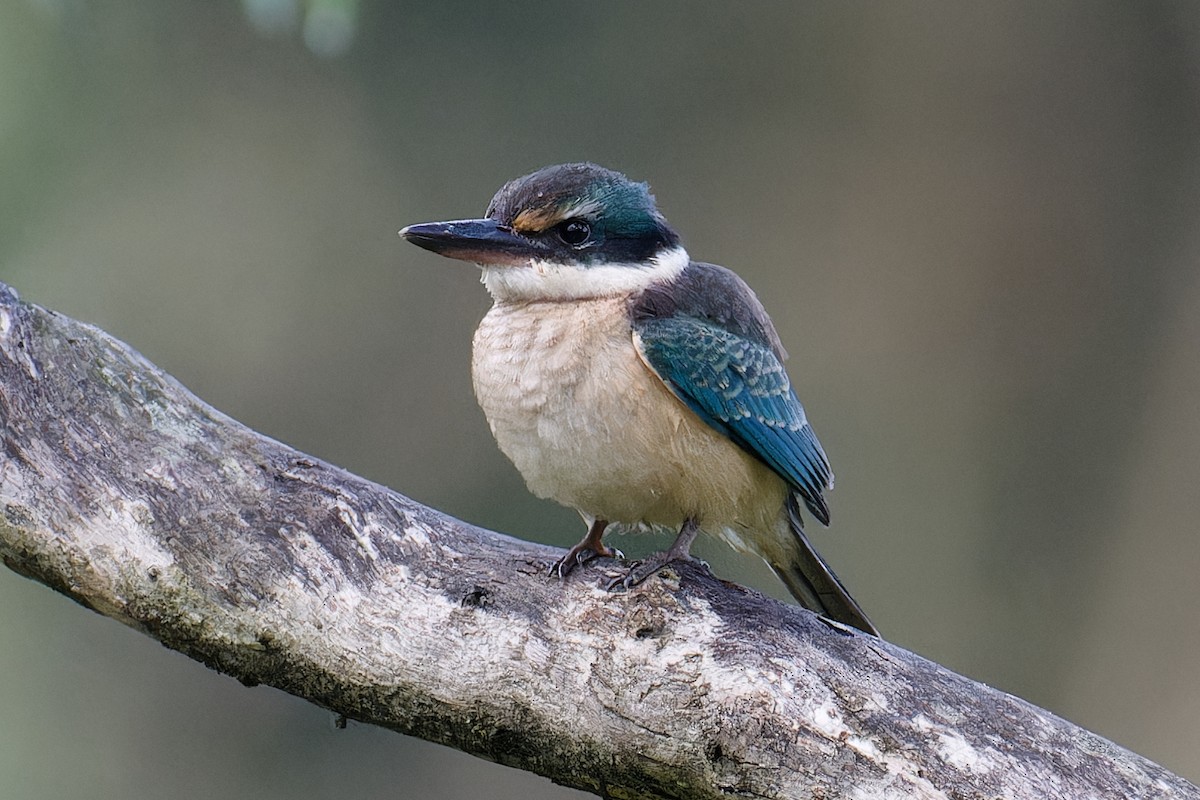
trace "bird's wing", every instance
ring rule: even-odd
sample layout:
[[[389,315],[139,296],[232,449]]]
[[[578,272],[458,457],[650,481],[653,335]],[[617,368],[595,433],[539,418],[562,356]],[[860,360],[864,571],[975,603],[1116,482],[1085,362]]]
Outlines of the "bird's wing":
[[[700,418],[766,464],[798,491],[809,509],[823,524],[828,524],[829,514],[822,492],[833,484],[828,460],[809,423],[780,360],[769,346],[691,316],[673,316],[634,322],[634,342],[643,361]]]

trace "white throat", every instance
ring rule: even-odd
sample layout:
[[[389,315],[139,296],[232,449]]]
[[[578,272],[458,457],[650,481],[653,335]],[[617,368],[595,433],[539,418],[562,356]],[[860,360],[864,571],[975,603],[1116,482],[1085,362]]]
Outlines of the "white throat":
[[[584,266],[536,260],[527,266],[482,267],[481,281],[496,301],[567,301],[634,294],[657,282],[673,280],[687,267],[691,257],[681,245],[660,253],[645,263]]]

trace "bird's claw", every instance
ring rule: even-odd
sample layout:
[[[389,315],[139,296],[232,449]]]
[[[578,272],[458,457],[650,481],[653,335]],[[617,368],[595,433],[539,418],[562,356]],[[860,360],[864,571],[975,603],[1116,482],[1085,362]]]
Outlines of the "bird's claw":
[[[706,570],[710,570],[707,563],[686,553],[679,553],[669,550],[656,553],[630,566],[624,573],[609,581],[605,586],[606,591],[613,591],[619,588],[626,590],[642,583],[670,564],[683,562],[697,564]]]
[[[549,577],[557,576],[562,581],[575,567],[580,566],[597,557],[606,557],[624,560],[625,556],[619,549],[603,546],[598,550],[590,546],[576,545],[550,567]]]

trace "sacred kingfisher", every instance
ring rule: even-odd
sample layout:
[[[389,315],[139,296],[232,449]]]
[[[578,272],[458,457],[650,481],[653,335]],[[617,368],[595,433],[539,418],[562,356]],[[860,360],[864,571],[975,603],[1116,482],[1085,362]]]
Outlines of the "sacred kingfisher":
[[[547,167],[508,183],[495,194],[483,218],[409,225],[399,233],[410,242],[441,255],[478,264],[494,303],[473,337],[474,390],[501,450],[511,459],[534,494],[576,509],[588,525],[587,535],[552,568],[561,577],[595,556],[620,556],[601,540],[609,523],[678,529],[673,546],[635,565],[611,586],[638,584],[670,562],[693,560],[688,550],[700,530],[715,536],[737,550],[762,556],[802,606],[876,636],[877,630],[804,535],[800,504],[825,525],[830,515],[823,492],[834,485],[830,465],[782,366],[786,354],[769,316],[752,290],[732,270],[692,260],[661,213],[647,185],[588,162]]]

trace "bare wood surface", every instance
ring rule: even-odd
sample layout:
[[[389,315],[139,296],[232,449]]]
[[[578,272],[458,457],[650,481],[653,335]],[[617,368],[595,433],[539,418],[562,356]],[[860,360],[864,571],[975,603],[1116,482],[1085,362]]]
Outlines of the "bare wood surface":
[[[1016,698],[977,683],[886,642],[851,631],[684,565],[628,593],[605,593],[603,561],[562,584],[545,576],[560,551],[478,529],[255,433],[201,402],[133,350],[92,327],[22,302],[0,283],[0,556],[9,567],[248,684],[268,683],[358,721],[383,725],[610,797],[1200,798],[1197,787],[1128,751]]]

